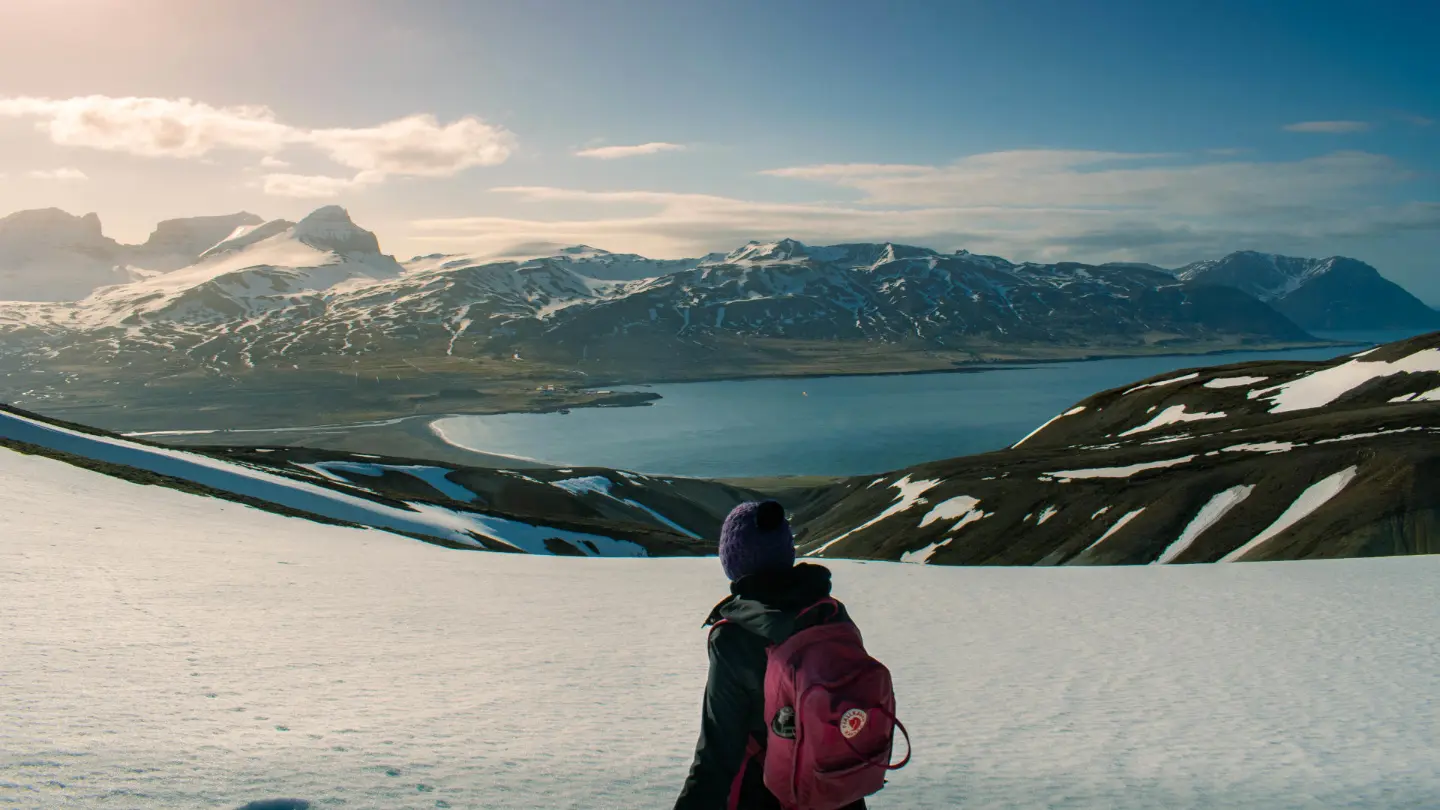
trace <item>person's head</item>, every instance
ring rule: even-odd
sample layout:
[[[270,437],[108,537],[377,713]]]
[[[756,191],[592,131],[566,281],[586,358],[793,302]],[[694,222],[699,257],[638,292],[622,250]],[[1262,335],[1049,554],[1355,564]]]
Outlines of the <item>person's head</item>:
[[[795,553],[793,536],[782,506],[773,501],[743,503],[734,508],[727,517],[722,528],[719,544],[719,558],[726,576],[733,582],[756,573],[787,569],[794,565]]]

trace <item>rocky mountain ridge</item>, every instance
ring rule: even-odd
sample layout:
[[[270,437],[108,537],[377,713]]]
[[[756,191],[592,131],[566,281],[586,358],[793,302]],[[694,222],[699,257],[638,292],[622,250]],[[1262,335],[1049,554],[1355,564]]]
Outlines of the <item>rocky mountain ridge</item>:
[[[1271,305],[1303,328],[1314,330],[1354,330],[1440,328],[1440,313],[1425,304],[1398,285],[1386,279],[1373,267],[1355,259],[1337,256],[1321,259],[1298,258],[1250,251],[1240,251],[1215,260],[1197,262],[1175,270],[1177,278],[1191,283],[1214,284],[1237,288]]]
[[[99,287],[136,281],[185,267],[195,262],[203,252],[241,228],[261,223],[260,217],[244,212],[229,215],[191,217],[161,221],[142,245],[123,245],[104,235],[98,214],[75,216],[54,208],[20,211],[0,219],[0,300],[70,301],[82,299]]]

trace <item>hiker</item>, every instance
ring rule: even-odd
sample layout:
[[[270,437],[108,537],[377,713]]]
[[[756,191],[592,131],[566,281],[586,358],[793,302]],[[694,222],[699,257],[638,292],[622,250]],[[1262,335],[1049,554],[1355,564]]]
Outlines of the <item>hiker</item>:
[[[719,558],[733,593],[718,604],[707,618],[709,666],[699,739],[690,772],[675,806],[676,810],[864,810],[864,796],[880,789],[889,766],[894,706],[888,670],[866,655],[844,606],[830,597],[831,572],[821,565],[795,562],[794,540],[782,506],[773,501],[737,505],[724,522],[719,543]],[[832,716],[834,708],[814,709],[791,690],[818,672],[824,678],[847,681],[843,694],[822,694],[827,706],[867,706]],[[816,761],[847,766],[843,777],[828,777],[816,769]],[[791,667],[778,673],[771,657],[777,648]],[[808,732],[797,737],[797,723]]]

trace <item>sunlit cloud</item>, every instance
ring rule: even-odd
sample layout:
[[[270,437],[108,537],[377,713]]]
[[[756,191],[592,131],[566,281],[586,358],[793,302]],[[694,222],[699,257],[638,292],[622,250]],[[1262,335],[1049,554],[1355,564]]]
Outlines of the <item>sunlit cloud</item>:
[[[433,115],[414,115],[369,128],[315,130],[308,133],[308,140],[324,149],[337,162],[364,171],[373,171],[388,174],[422,176],[449,176],[469,167],[497,165],[508,159],[515,147],[515,137],[506,130],[486,124],[474,117],[466,117],[447,125],[441,125]]]
[[[1284,126],[1284,130],[1291,132],[1341,134],[1367,131],[1372,128],[1371,124],[1363,121],[1345,120],[1333,120],[1329,121],[1314,121],[1293,123]]]
[[[686,145],[664,142],[650,142],[642,144],[633,145],[598,147],[585,149],[574,152],[574,156],[606,160],[648,155],[664,152],[679,151],[686,150]]]
[[[122,152],[149,157],[195,158],[203,156],[216,149],[229,148],[263,152],[274,151],[297,139],[299,131],[278,122],[273,112],[262,106],[217,107],[187,99],[88,96],[65,99],[22,97],[0,98],[0,117],[35,119],[37,127],[58,145]]]
[[[259,165],[264,168],[287,168],[292,165],[288,162],[270,155],[266,155],[259,160]]]
[[[268,174],[261,178],[263,191],[268,195],[308,199],[333,198],[343,193],[355,191],[383,180],[382,174],[363,172],[352,178],[327,176],[280,173]]]
[[[282,123],[273,111],[263,106],[217,107],[186,98],[126,98],[89,96],[66,99],[0,96],[0,117],[32,119],[54,144],[126,153],[139,156],[199,159],[221,149],[262,153],[261,165],[274,169],[289,165],[272,155],[284,148],[297,145],[314,147],[337,163],[360,172],[352,182],[364,185],[382,180],[389,175],[437,177],[454,175],[468,168],[501,164],[515,151],[515,135],[470,115],[445,125],[429,114],[414,115],[370,127],[309,129]],[[286,181],[277,181],[266,188],[294,188]]]
[[[62,167],[49,170],[35,170],[28,172],[27,176],[34,179],[66,182],[85,181],[89,179],[87,175],[79,169],[68,167]]]
[[[1041,150],[978,154],[940,167],[906,164],[834,164],[780,168],[765,174],[844,190],[857,196],[851,203],[775,203],[713,195],[634,190],[593,191],[550,187],[515,186],[492,189],[512,200],[510,216],[430,219],[412,223],[418,240],[498,251],[523,242],[582,243],[658,256],[696,255],[733,248],[751,239],[794,237],[808,242],[903,241],[949,251],[961,247],[1023,260],[1142,261],[1173,265],[1242,248],[1280,250],[1323,249],[1331,239],[1411,230],[1440,230],[1440,204],[1385,205],[1388,191],[1414,175],[1385,156],[1345,151],[1299,161],[1263,162],[1210,154],[1166,155]],[[564,219],[543,216],[558,205],[568,212]]]

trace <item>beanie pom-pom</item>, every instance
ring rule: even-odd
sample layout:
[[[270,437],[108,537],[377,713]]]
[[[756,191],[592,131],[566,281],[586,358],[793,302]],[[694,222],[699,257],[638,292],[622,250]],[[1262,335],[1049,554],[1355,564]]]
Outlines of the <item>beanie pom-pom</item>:
[[[761,503],[756,512],[756,527],[762,531],[771,531],[781,528],[785,522],[785,513],[783,507],[777,502],[772,500]]]

